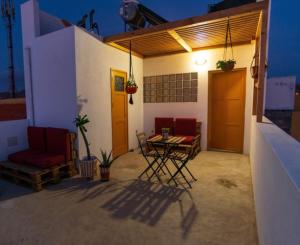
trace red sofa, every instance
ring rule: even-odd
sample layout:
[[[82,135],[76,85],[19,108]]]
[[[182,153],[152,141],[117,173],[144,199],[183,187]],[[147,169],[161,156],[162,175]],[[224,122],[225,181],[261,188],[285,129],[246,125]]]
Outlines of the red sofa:
[[[19,152],[9,155],[8,159],[12,162],[19,164],[25,165],[29,165],[45,169],[60,165],[72,160],[72,155],[70,135],[67,129],[50,128],[36,127],[28,127],[27,131],[28,135],[28,141],[29,149],[24,151]]]
[[[196,119],[183,118],[177,119],[176,118],[175,125],[175,136],[183,136],[185,137],[185,141],[181,143],[185,144],[189,144],[189,145],[193,144],[195,138],[197,134],[196,130],[197,124],[197,123]]]
[[[174,119],[172,118],[155,118],[155,135],[159,135],[162,134],[162,128],[169,128],[170,130],[169,134],[172,135],[173,135],[174,129]]]
[[[170,128],[170,135],[181,136],[185,137],[185,139],[182,143],[181,148],[185,148],[185,150],[190,152],[191,159],[192,158],[194,158],[201,150],[201,124],[199,121],[197,124],[197,120],[193,118],[177,118],[174,122],[174,118],[155,118],[155,135],[161,134],[161,129],[164,128]]]

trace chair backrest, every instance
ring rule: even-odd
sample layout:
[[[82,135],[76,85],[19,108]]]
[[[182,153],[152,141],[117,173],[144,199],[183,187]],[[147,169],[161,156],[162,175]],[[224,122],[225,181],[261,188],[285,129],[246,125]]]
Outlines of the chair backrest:
[[[192,136],[196,136],[197,132],[197,123],[196,119],[190,118],[177,118],[175,122],[175,134],[178,135]]]
[[[149,149],[148,150],[147,138],[145,133],[143,131],[142,133],[138,133],[136,134],[138,141],[139,146],[141,151],[144,156],[146,155]]]
[[[155,118],[155,133],[156,135],[161,134],[162,134],[162,128],[169,128],[170,130],[169,134],[170,133],[172,135],[174,131],[174,119],[172,118]]]

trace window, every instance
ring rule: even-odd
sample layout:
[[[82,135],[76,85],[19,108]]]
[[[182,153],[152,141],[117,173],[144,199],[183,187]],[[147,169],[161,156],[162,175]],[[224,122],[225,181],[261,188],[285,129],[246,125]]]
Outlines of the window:
[[[118,92],[124,92],[125,88],[125,83],[124,78],[119,76],[115,76],[115,91]]]

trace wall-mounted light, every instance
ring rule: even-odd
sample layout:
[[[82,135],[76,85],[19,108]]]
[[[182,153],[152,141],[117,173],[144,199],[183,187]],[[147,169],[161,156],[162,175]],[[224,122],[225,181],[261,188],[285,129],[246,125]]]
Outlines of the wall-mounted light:
[[[206,59],[202,56],[200,56],[194,59],[196,60],[194,61],[197,66],[202,66],[206,64],[207,63],[207,59]]]

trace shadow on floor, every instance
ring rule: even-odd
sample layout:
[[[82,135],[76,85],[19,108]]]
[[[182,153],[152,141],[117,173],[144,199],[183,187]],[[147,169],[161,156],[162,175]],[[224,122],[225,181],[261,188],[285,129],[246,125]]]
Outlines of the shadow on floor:
[[[182,220],[181,225],[182,232],[182,236],[185,240],[188,236],[189,232],[198,216],[198,211],[194,203],[193,201],[191,206],[185,214],[182,208],[181,209]]]
[[[36,193],[29,188],[17,185],[8,181],[1,179],[0,182],[0,201],[5,201],[11,199],[16,198],[30,194]]]
[[[185,190],[162,185],[152,184],[154,183],[136,180],[126,187],[114,197],[101,206],[103,208],[107,210],[112,213],[112,218],[123,219],[130,218],[137,221],[153,226],[157,224],[162,216],[167,210],[171,204],[176,202],[180,199],[182,194],[185,193]]]
[[[86,200],[97,198],[98,196],[103,195],[117,191],[124,188],[124,184],[125,186],[131,180],[121,181],[112,180],[109,182],[101,182],[100,180],[92,181],[85,179],[76,177],[78,178],[67,179],[57,185],[50,186],[46,189],[54,192],[54,196],[59,196],[64,195],[62,196],[72,195],[72,193],[80,193],[82,197],[77,202],[82,202]]]

